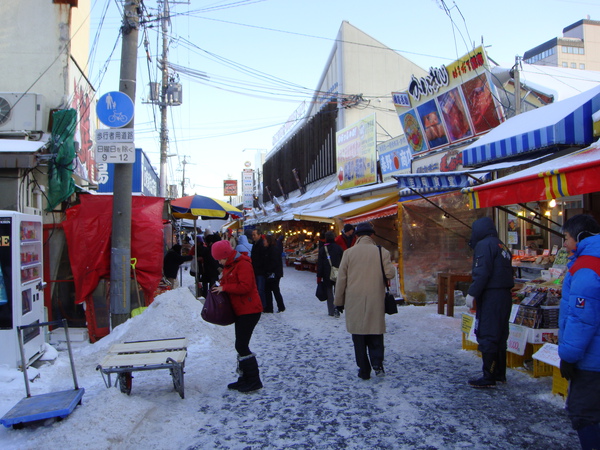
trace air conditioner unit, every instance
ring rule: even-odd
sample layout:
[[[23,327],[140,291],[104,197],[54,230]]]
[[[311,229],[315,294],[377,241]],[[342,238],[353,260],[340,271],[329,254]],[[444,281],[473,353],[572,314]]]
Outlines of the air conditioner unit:
[[[28,93],[4,93],[0,92],[0,132],[5,131],[39,131],[43,130],[44,97],[40,94]]]

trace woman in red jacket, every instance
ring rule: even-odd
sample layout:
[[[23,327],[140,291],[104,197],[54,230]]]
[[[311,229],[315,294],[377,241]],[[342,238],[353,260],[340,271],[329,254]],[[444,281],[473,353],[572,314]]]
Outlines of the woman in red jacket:
[[[256,355],[250,351],[249,344],[254,329],[260,318],[263,307],[257,288],[251,258],[235,251],[228,241],[218,241],[211,246],[212,257],[224,267],[219,286],[214,286],[211,291],[217,293],[224,292],[228,294],[236,317],[235,324],[235,348],[238,354],[238,381],[229,384],[227,388],[245,392],[253,391],[263,387],[260,378]]]

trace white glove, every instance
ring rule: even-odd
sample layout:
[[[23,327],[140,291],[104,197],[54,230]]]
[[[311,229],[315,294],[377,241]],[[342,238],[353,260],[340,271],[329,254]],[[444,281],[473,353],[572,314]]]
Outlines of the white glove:
[[[468,294],[466,297],[466,305],[469,309],[473,309],[473,307],[475,299],[472,295]]]

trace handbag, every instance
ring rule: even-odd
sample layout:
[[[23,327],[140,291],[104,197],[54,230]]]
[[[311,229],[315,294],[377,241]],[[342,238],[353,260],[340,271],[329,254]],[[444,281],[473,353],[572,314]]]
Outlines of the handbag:
[[[327,254],[327,258],[330,264],[331,268],[330,273],[330,277],[329,277],[332,282],[336,282],[337,280],[338,272],[339,268],[334,266],[331,262],[331,259],[327,248],[325,245],[324,249]]]
[[[315,294],[317,298],[321,301],[326,301],[327,299],[327,292],[323,283],[318,283],[317,286],[316,292]]]
[[[233,324],[235,320],[235,315],[229,297],[225,292],[215,293],[209,290],[206,297],[201,314],[201,317],[206,321],[213,324],[225,326],[228,325]]]
[[[385,287],[386,287],[386,291],[384,299],[384,308],[386,314],[391,315],[398,313],[397,304],[394,295],[390,293],[388,285],[383,266],[382,257],[381,246],[378,246],[380,257],[380,261],[382,273],[383,278]]]

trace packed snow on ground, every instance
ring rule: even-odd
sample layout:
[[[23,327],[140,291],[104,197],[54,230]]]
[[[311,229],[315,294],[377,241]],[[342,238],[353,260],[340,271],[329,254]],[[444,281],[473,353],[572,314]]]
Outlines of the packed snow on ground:
[[[110,335],[93,344],[79,344],[73,350],[79,386],[85,388],[83,401],[68,418],[16,429],[0,427],[0,449],[397,449],[508,449],[578,449],[578,440],[567,419],[562,398],[551,394],[551,378],[533,378],[523,370],[508,370],[508,383],[494,390],[472,390],[465,381],[480,372],[481,361],[474,352],[461,349],[460,314],[466,308],[458,307],[453,318],[437,314],[436,305],[401,307],[398,315],[387,316],[385,378],[358,379],[350,334],[346,332],[344,318],[328,317],[325,304],[315,298],[316,274],[287,268],[281,284],[287,310],[281,314],[263,314],[250,344],[259,361],[264,389],[246,394],[227,390],[226,384],[235,380],[234,328],[211,325],[201,319],[202,303],[190,293],[191,277],[183,271],[183,287],[158,296],[153,304],[142,314],[115,328]],[[185,370],[185,400],[178,397],[167,369],[135,372],[131,395],[122,394],[118,387],[107,388],[97,367],[111,345],[120,342],[185,336],[189,341]],[[60,348],[55,359],[29,371],[38,377],[30,384],[32,396],[73,388],[68,353]],[[22,372],[0,367],[0,416],[9,411],[25,394]]]

